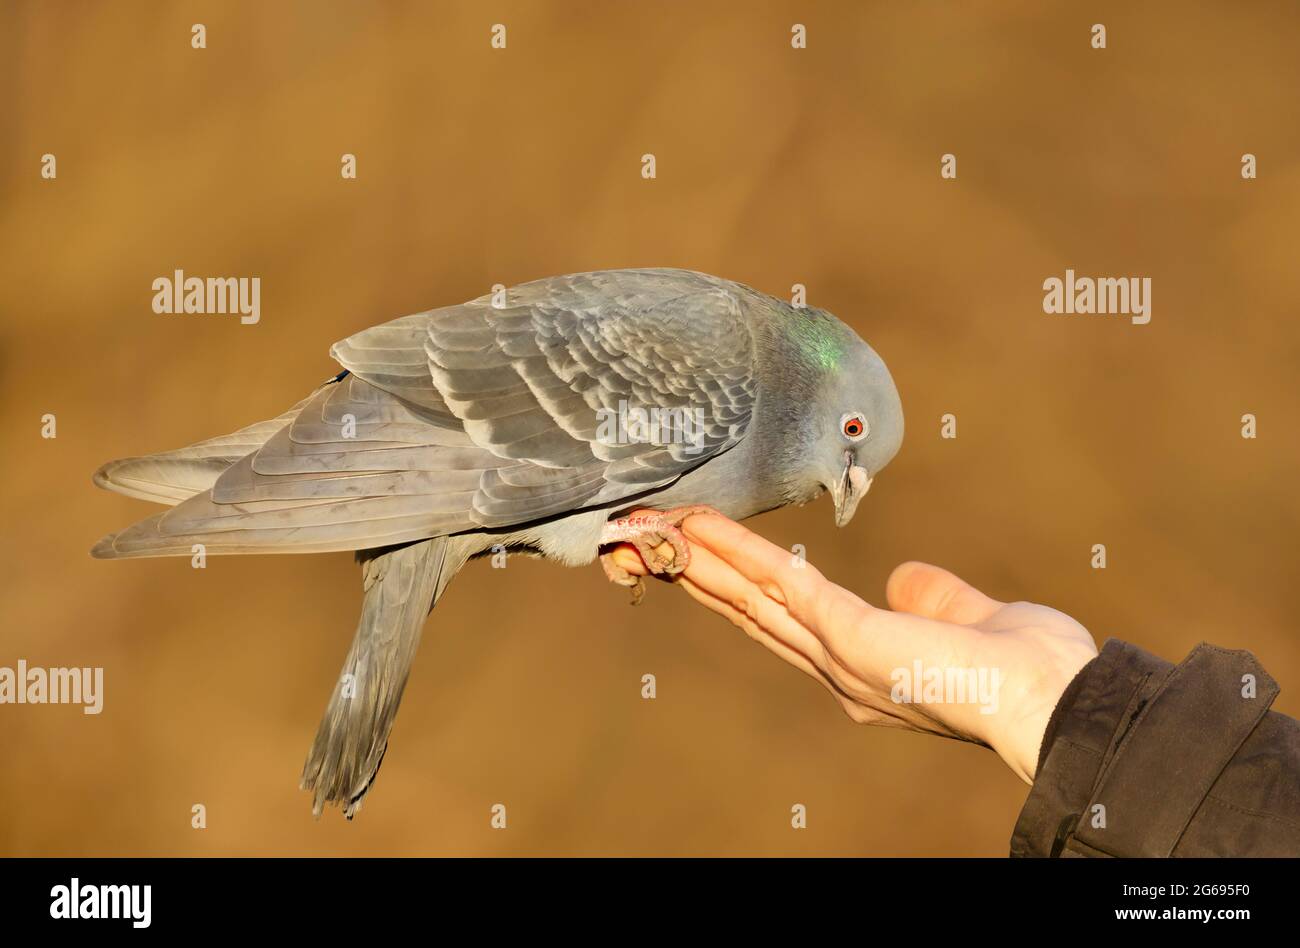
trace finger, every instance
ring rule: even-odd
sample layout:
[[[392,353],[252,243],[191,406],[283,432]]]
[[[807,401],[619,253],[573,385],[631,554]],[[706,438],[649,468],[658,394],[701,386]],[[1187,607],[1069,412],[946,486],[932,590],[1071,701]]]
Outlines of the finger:
[[[813,638],[808,645],[816,650],[811,654],[796,648],[769,632],[743,612],[699,586],[683,575],[677,582],[692,598],[745,631],[748,636],[791,665],[820,683],[836,700],[849,717],[857,722],[954,736],[954,732],[907,706],[861,700],[843,689],[829,670],[827,652]]]
[[[738,610],[728,603],[683,577],[677,582],[693,599],[724,618],[742,630],[751,638],[791,665],[820,683],[838,699],[844,699],[842,695],[812,658],[769,633],[745,613]]]
[[[689,587],[704,593],[708,598],[695,597],[711,609],[716,602],[726,607],[724,611],[715,609],[733,622],[739,614],[778,641],[803,654],[814,658],[823,654],[816,635],[791,615],[783,604],[769,597],[755,584],[746,579],[728,563],[703,546],[693,547],[691,563],[681,580],[689,583]]]
[[[850,643],[859,654],[863,636],[907,637],[915,634],[915,618],[875,607],[851,592],[829,581],[815,568],[735,522],[719,516],[698,515],[685,521],[683,528],[696,547],[703,546],[731,565],[770,598],[785,605],[789,613],[802,627],[810,630],[829,648],[845,655]]]
[[[693,559],[682,580],[697,585],[719,601],[696,598],[749,632],[756,627],[777,644],[803,656],[856,720],[896,719],[902,726],[941,733],[969,732],[964,705],[932,714],[918,709],[879,707],[847,697],[840,685],[869,694],[888,695],[900,669],[912,669],[916,660],[928,668],[970,667],[980,633],[962,625],[876,608],[831,582],[811,567],[795,568],[790,554],[724,517],[701,515],[687,520],[682,527],[692,541]]]
[[[686,519],[682,525],[683,531],[695,546],[702,546],[730,565],[743,577],[758,586],[765,596],[791,607],[791,611],[802,619],[807,615],[807,605],[815,601],[816,594],[826,582],[819,572],[799,558],[797,567],[794,555],[733,521],[717,515],[698,514]]]
[[[635,547],[627,543],[619,543],[610,552],[614,563],[625,570],[630,574],[636,576],[646,576],[650,572]]]
[[[887,583],[886,596],[892,609],[945,622],[968,625],[983,621],[1004,605],[981,592],[952,573],[935,565],[912,561],[903,563],[894,570]]]
[[[797,569],[790,554],[734,522],[720,516],[698,515],[682,524],[697,551],[701,546],[714,555],[707,562],[724,561],[773,601],[785,603],[788,623],[774,622],[770,631],[779,638],[822,662],[829,661],[821,651],[801,638],[800,633],[814,635],[846,673],[856,675],[864,684],[874,688],[885,687],[895,669],[907,667],[917,658],[930,665],[964,665],[962,657],[972,653],[977,634],[949,620],[926,621],[915,614],[877,609],[850,592],[830,582],[809,565]],[[709,583],[726,581],[725,573],[694,577],[689,566],[685,574],[709,589]],[[727,599],[727,589],[710,589]]]
[[[766,630],[760,623],[759,615],[769,623],[779,618],[770,612],[767,604],[760,604],[761,592],[732,569],[704,549],[693,551],[694,574],[699,581],[708,584],[708,589],[683,577],[678,582],[694,599],[725,618],[795,667],[816,678],[833,691],[834,689],[806,654]],[[647,575],[648,571],[638,551],[630,544],[620,543],[611,552],[615,563],[634,575]],[[804,647],[816,648],[816,638],[796,627],[781,629],[788,640],[800,640]]]

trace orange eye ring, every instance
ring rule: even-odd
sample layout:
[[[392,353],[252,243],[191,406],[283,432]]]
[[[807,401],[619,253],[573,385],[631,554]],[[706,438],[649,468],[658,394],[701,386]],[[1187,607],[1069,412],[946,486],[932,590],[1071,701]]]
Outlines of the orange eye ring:
[[[841,429],[844,436],[850,440],[855,442],[864,438],[868,432],[868,426],[864,418],[859,413],[848,413],[841,420]]]

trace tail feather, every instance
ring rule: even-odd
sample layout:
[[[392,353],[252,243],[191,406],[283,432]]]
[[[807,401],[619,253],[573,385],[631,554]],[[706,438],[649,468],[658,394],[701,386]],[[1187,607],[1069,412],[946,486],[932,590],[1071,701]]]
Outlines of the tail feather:
[[[376,775],[386,749],[388,737],[418,646],[425,618],[452,578],[465,562],[466,555],[454,538],[438,537],[394,549],[361,552],[365,597],[358,629],[303,769],[300,787],[313,792],[313,813],[319,817],[325,804],[338,804],[349,820],[356,814]]]

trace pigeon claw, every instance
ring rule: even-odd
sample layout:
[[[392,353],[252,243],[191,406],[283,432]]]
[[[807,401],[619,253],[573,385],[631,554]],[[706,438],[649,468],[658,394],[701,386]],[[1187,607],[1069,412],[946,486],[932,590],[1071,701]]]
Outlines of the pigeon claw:
[[[601,536],[601,545],[628,543],[634,547],[652,574],[671,576],[681,573],[689,566],[691,556],[690,548],[679,526],[688,517],[695,514],[718,514],[713,508],[703,505],[694,505],[661,512],[647,512],[613,520],[606,524]],[[632,605],[639,604],[644,594],[644,586],[639,577],[631,574],[613,560],[612,551],[600,556],[602,566],[611,582],[628,587],[632,590]]]
[[[640,603],[644,595],[645,588],[641,578],[630,573],[614,561],[612,553],[602,553],[600,557],[601,564],[608,579],[615,584],[627,587],[631,590],[631,604],[635,606]]]

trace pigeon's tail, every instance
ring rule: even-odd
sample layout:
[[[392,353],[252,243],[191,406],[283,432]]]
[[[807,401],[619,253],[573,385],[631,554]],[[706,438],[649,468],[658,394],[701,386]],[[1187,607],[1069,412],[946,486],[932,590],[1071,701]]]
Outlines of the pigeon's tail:
[[[262,447],[273,435],[295,419],[309,399],[305,399],[284,414],[225,435],[182,448],[151,455],[126,458],[107,462],[92,475],[95,485],[127,496],[172,506],[212,488],[219,476],[240,459]]]
[[[388,737],[421,636],[425,617],[467,557],[456,538],[439,537],[400,547],[358,553],[363,570],[364,602],[358,629],[304,767],[300,787],[313,792],[313,813],[318,817],[326,803],[339,804],[348,820],[356,814],[376,775],[386,749]]]

